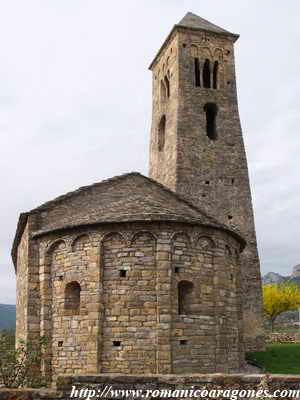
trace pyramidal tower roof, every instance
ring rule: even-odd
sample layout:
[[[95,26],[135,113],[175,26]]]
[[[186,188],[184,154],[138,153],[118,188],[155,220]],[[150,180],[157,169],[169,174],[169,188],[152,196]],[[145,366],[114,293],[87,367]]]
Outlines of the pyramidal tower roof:
[[[178,26],[197,29],[214,32],[217,33],[231,34],[232,33],[228,31],[206,20],[191,12],[188,12],[184,17],[177,25]]]
[[[239,35],[226,30],[206,20],[191,12],[188,12],[181,20],[179,23],[174,25],[173,28],[161,47],[156,55],[149,68],[151,69],[155,62],[155,61],[171,37],[174,31],[178,28],[182,28],[189,29],[197,31],[203,31],[232,37],[235,42],[238,39]]]

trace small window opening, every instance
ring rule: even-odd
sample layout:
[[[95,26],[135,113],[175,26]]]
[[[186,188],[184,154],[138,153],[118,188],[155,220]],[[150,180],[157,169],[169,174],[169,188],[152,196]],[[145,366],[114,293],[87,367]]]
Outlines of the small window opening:
[[[185,48],[186,46],[186,44],[184,42],[182,46]]]
[[[194,59],[195,75],[195,85],[196,87],[200,87],[200,70],[199,59],[197,58]]]
[[[207,185],[210,185],[210,181],[205,181],[206,186]]]
[[[228,220],[232,220],[233,218],[233,216],[232,215],[228,215]]]
[[[235,183],[235,179],[233,177],[231,180],[232,185],[233,184]]]
[[[210,140],[217,140],[216,119],[218,109],[216,104],[214,103],[208,103],[204,106],[204,110],[206,113],[206,133]]]
[[[180,340],[180,345],[187,345],[188,341],[187,343],[187,340]]]
[[[119,276],[122,277],[126,277],[127,273],[127,271],[125,270],[120,270],[119,272]]]
[[[230,54],[230,50],[227,50],[226,53],[228,56]]]
[[[58,343],[58,347],[62,347],[63,345],[63,341],[59,341]]]
[[[158,129],[158,150],[161,151],[164,149],[165,141],[166,120],[166,118],[164,114],[161,118]]]
[[[203,87],[205,88],[209,88],[211,87],[210,80],[210,60],[208,59],[206,59],[204,63],[203,70]]]
[[[175,267],[174,270],[175,273],[179,273],[180,271],[180,267]]]
[[[121,341],[113,341],[113,345],[114,347],[118,347],[121,346]]]
[[[191,314],[191,311],[190,306],[192,305],[193,297],[193,290],[194,286],[192,282],[186,281],[182,281],[178,283],[178,311],[179,315],[186,315]]]
[[[63,279],[63,276],[59,276],[59,281],[63,281],[64,277]]]
[[[167,95],[166,89],[165,85],[164,80],[161,80],[160,86],[161,102],[165,103],[164,102],[166,101]]]
[[[202,194],[202,197],[205,198],[206,196],[206,194]]]
[[[65,290],[65,310],[72,310],[77,314],[79,313],[80,309],[80,301],[81,287],[79,283],[77,282],[71,282],[66,285]]]
[[[230,280],[233,281],[233,274],[230,274]]]
[[[213,71],[213,87],[214,89],[218,89],[218,70],[219,68],[218,61],[215,61]]]
[[[164,81],[165,81],[166,93],[167,98],[171,97],[170,96],[170,84],[169,80],[167,76],[165,76]]]

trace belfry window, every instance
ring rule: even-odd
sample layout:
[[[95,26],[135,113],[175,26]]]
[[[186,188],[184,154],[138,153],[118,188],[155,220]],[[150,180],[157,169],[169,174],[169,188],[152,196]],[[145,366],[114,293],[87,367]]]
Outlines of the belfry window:
[[[196,87],[200,87],[201,86],[200,79],[200,69],[199,60],[198,58],[194,58],[194,62],[195,76],[195,85]]]
[[[165,143],[165,139],[166,123],[166,119],[165,115],[163,115],[159,123],[158,130],[158,149],[159,151],[163,151]]]
[[[166,94],[167,98],[171,97],[170,96],[170,84],[169,80],[167,76],[165,76],[164,81],[165,82]]]
[[[160,85],[160,92],[161,102],[163,103],[165,102],[167,97],[167,93],[165,85],[164,80],[161,80]]]
[[[194,287],[193,283],[192,283],[188,281],[182,281],[178,283],[178,314],[181,315],[186,315],[191,314],[191,308],[193,297],[193,291]]]
[[[206,59],[204,63],[203,70],[203,87],[206,88],[210,88],[211,86],[211,81],[210,64],[210,60],[208,59]]]
[[[215,61],[213,71],[213,87],[214,89],[218,89],[218,72],[219,66],[218,61]]]
[[[71,282],[66,285],[65,290],[65,302],[64,306],[65,310],[73,310],[74,314],[79,314],[80,310],[80,303],[81,287],[79,283],[77,282]]]
[[[216,140],[217,138],[216,119],[218,109],[216,104],[214,103],[208,103],[204,106],[204,110],[206,114],[206,133],[210,140]]]

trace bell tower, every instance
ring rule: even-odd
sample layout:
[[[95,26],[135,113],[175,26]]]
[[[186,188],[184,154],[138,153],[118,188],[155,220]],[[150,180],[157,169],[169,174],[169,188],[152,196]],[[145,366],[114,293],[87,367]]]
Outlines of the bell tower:
[[[262,309],[261,281],[251,196],[246,157],[238,109],[235,72],[234,45],[239,36],[223,29],[191,13],[187,13],[185,17],[173,28],[150,66],[153,76],[153,105],[150,150],[150,163],[149,176],[176,192],[226,225],[238,229],[247,241],[247,246],[242,255],[243,299],[245,342],[247,350],[258,350],[262,348],[260,325]]]

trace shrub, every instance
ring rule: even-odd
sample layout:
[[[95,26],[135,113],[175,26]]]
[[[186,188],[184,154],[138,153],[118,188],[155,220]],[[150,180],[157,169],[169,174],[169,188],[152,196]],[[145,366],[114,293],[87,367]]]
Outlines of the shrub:
[[[40,366],[42,350],[46,345],[46,341],[45,338],[41,338],[37,346],[33,346],[31,343],[27,344],[23,341],[19,341],[17,348],[14,348],[11,342],[11,338],[8,334],[2,333],[0,336],[0,383],[8,388],[31,387],[33,388],[38,387],[45,386],[46,382],[40,374]]]

